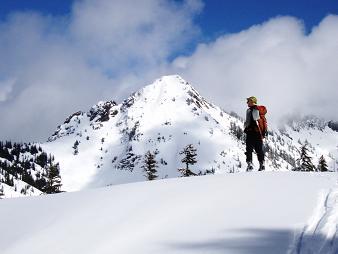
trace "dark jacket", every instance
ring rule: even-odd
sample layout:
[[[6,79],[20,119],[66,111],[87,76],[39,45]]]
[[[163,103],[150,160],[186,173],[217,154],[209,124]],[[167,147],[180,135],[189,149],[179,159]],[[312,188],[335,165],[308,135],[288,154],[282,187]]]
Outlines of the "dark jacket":
[[[249,107],[246,112],[246,119],[244,123],[244,129],[245,133],[249,133],[251,132],[256,133],[260,133],[259,130],[259,128],[257,122],[260,118],[259,111],[256,106],[251,106],[253,107]]]

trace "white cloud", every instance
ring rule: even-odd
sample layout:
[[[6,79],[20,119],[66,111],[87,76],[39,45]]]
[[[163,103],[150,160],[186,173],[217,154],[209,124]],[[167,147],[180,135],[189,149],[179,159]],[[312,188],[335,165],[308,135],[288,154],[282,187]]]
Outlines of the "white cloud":
[[[192,22],[192,18],[195,12],[199,10],[198,1],[191,1],[181,4],[176,4],[172,1],[157,1],[153,0],[133,1],[117,0],[113,1],[101,0],[96,1],[83,1],[75,4],[70,28],[71,36],[78,48],[85,53],[89,60],[103,69],[114,72],[122,70],[126,72],[125,67],[129,67],[127,72],[135,71],[140,72],[163,62],[169,56],[187,42],[196,33],[197,29]]]
[[[45,140],[66,117],[74,111],[81,109],[86,110],[93,104],[102,99],[120,99],[148,80],[157,77],[155,69],[166,63],[168,58],[192,39],[200,30],[193,24],[193,18],[202,8],[200,0],[178,2],[163,0],[114,0],[76,1],[69,16],[60,17],[46,16],[34,12],[12,13],[5,22],[0,23],[0,85],[0,110],[1,120],[0,139],[29,140]]]
[[[7,100],[7,99],[13,88],[13,86],[15,82],[15,80],[11,79],[8,80],[0,81],[0,102]]]
[[[173,70],[193,82],[202,95],[227,110],[234,110],[243,115],[246,105],[245,98],[252,95],[258,96],[259,102],[268,106],[270,120],[278,121],[282,117],[288,114],[298,113],[307,114],[314,114],[328,118],[338,120],[338,74],[337,70],[338,62],[338,16],[329,15],[309,34],[305,34],[303,24],[300,20],[290,17],[277,17],[236,34],[226,35],[209,44],[201,44],[191,56],[176,58],[172,66]]]
[[[338,75],[336,69],[338,65],[338,16],[329,15],[309,34],[305,34],[302,21],[291,17],[277,17],[236,34],[227,34],[210,43],[200,44],[191,56],[179,57],[172,62],[168,60],[192,41],[200,31],[194,22],[194,17],[203,9],[203,3],[198,0],[188,0],[181,2],[166,0],[95,0],[76,1],[70,14],[63,17],[45,16],[30,12],[11,14],[6,21],[0,24],[0,112],[1,118],[0,139],[24,140],[37,140],[44,141],[67,116],[78,110],[86,110],[93,104],[102,99],[120,100],[134,91],[161,75],[177,73],[194,84],[201,94],[211,101],[227,110],[234,110],[243,115],[245,108],[245,97],[254,95],[269,108],[269,119],[276,120],[285,115],[296,112],[311,113],[338,120],[335,112],[338,107]]]

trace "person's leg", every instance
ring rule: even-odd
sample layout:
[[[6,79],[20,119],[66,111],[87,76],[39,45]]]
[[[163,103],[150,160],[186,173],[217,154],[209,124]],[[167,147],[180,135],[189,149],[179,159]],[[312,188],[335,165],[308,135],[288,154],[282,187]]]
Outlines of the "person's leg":
[[[261,138],[257,138],[255,143],[254,146],[255,152],[256,150],[258,160],[260,164],[260,166],[259,170],[263,170],[265,169],[264,160],[264,155],[263,140]]]
[[[252,159],[252,155],[254,148],[254,144],[252,136],[247,134],[246,141],[246,153],[245,151],[247,165],[247,171],[253,169]]]

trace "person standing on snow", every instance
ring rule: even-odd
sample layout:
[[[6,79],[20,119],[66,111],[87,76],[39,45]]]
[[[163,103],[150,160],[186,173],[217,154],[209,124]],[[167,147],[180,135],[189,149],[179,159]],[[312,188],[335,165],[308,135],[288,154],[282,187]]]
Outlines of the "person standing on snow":
[[[257,97],[252,96],[247,98],[247,102],[248,108],[246,112],[246,119],[244,125],[244,131],[246,134],[246,153],[247,171],[253,170],[252,155],[254,149],[257,154],[258,160],[260,165],[258,170],[260,171],[265,170],[264,159],[263,140],[267,133],[267,126],[265,116],[266,112],[266,108],[263,106],[257,106]]]

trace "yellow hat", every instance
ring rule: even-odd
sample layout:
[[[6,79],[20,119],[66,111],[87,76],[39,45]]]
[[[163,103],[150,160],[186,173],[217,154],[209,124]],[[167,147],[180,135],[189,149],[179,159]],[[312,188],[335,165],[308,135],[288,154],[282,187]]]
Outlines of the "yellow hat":
[[[255,104],[257,104],[257,98],[254,96],[252,96],[250,97],[247,98],[248,102],[249,100],[253,102]]]

